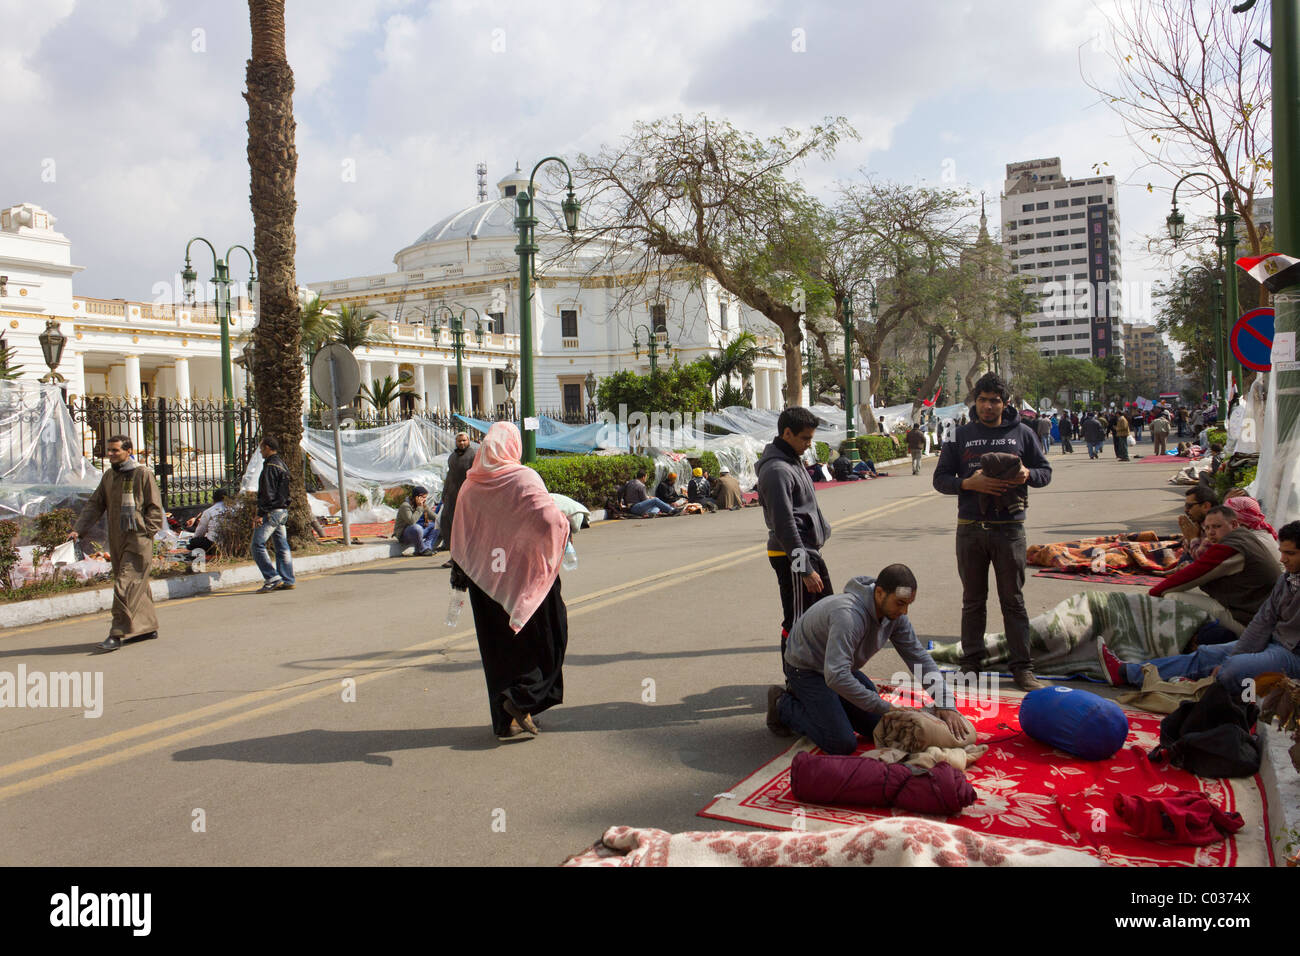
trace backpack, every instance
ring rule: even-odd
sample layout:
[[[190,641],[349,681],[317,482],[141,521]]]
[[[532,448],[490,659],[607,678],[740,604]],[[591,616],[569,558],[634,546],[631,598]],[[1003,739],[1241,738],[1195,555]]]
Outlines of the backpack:
[[[1148,755],[1153,763],[1169,762],[1198,776],[1215,778],[1252,776],[1258,772],[1262,761],[1262,743],[1251,731],[1260,713],[1257,703],[1243,704],[1233,698],[1229,691],[1216,681],[1204,693],[1199,700],[1184,702],[1160,723],[1160,744]]]

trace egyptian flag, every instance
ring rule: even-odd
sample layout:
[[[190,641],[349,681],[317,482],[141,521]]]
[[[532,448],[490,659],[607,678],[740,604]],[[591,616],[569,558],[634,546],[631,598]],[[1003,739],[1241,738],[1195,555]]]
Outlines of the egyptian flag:
[[[1261,257],[1245,257],[1237,259],[1235,263],[1272,294],[1300,282],[1300,260],[1277,253],[1271,253]]]
[[[931,400],[923,400],[922,403],[923,407],[929,407],[931,408],[935,406],[942,391],[942,385]]]

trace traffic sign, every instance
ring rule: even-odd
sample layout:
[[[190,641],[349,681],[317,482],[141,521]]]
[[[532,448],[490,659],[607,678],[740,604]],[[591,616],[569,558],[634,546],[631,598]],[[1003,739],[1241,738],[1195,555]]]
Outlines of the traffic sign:
[[[351,350],[341,343],[334,343],[321,348],[313,359],[311,367],[311,387],[327,406],[336,408],[349,405],[359,392],[361,382],[359,365]],[[331,364],[333,365],[334,385],[334,394],[331,394]]]
[[[1229,342],[1232,352],[1245,368],[1260,372],[1271,371],[1271,353],[1274,335],[1275,315],[1273,308],[1263,307],[1247,312],[1235,323],[1230,333]]]

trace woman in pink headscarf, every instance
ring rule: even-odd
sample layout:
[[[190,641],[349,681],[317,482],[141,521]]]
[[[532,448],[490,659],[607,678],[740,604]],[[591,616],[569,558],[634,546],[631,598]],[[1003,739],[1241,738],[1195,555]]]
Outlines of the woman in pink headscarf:
[[[535,735],[538,731],[533,716],[563,701],[562,665],[567,645],[567,612],[561,596],[559,573],[571,525],[550,497],[538,472],[521,464],[522,443],[518,429],[510,422],[492,424],[459,492],[450,545],[453,568],[453,586],[468,588],[488,689],[493,731],[502,739],[522,730]]]

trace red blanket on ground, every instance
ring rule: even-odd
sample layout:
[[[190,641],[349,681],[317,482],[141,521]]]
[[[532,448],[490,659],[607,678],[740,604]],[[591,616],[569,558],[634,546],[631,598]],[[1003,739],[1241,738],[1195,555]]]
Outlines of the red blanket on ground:
[[[1154,530],[1134,533],[1101,536],[1073,541],[1031,545],[1027,549],[1026,564],[1058,570],[1099,573],[1120,572],[1138,573],[1163,576],[1172,572],[1177,566],[1182,550],[1181,538],[1175,537],[1161,538]]]

